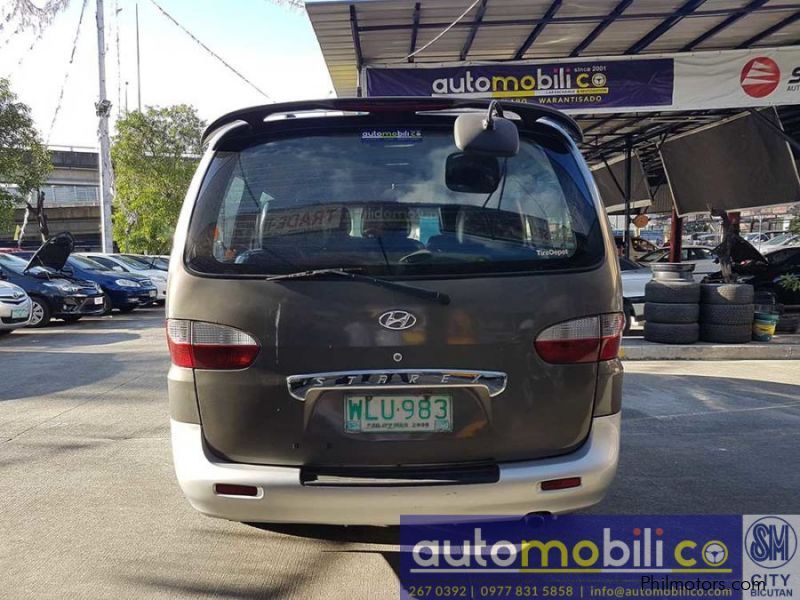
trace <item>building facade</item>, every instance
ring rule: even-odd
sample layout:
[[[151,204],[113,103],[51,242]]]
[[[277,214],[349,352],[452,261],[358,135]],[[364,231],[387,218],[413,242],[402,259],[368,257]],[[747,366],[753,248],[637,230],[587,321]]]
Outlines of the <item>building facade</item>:
[[[50,147],[53,168],[43,189],[45,196],[45,209],[51,234],[67,231],[73,234],[76,241],[76,249],[97,250],[100,246],[99,166],[97,150],[87,148],[60,147]],[[24,219],[25,209],[16,209],[15,214],[15,225],[11,231],[0,232],[0,247],[17,245],[16,237]],[[33,219],[27,226],[23,242],[24,247],[38,247],[41,242],[37,223]]]

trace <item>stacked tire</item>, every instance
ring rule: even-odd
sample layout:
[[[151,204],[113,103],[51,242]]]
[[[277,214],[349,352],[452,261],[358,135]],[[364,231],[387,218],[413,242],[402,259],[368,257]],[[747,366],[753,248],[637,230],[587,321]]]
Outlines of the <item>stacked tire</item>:
[[[699,340],[699,318],[700,284],[693,281],[664,279],[658,280],[654,279],[646,284],[645,290],[644,327],[644,339],[653,342],[675,344],[692,344]]]
[[[752,285],[740,284],[702,284],[701,289],[700,322],[700,336],[703,341],[721,343],[746,343],[751,340],[754,315],[754,291]]]

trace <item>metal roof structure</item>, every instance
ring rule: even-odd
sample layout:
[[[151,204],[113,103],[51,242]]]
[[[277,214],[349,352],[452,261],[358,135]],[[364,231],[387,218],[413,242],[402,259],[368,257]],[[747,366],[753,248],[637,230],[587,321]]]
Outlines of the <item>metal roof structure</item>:
[[[338,96],[357,96],[359,73],[362,66],[410,63],[496,62],[575,57],[639,55],[800,45],[800,3],[783,0],[478,0],[459,22],[452,24],[472,3],[468,0],[308,0],[305,5]],[[622,152],[631,140],[654,188],[665,180],[657,145],[667,136],[689,131],[741,112],[731,109],[705,111],[574,115],[586,136],[582,148],[589,164],[599,164]],[[800,138],[800,106],[783,106],[777,109],[786,132]],[[440,35],[434,43],[424,46]]]
[[[469,0],[311,0],[305,4],[338,96],[357,96],[358,73],[362,65],[404,62],[501,61],[588,56],[628,55],[791,45],[800,42],[800,3],[781,0],[480,0],[445,36],[411,58],[406,57],[424,46],[459,17],[470,4]]]

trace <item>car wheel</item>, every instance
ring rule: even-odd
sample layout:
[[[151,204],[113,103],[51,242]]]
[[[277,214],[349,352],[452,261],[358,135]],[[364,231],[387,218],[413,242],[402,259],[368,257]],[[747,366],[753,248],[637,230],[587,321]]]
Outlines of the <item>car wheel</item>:
[[[696,282],[665,280],[652,280],[647,283],[645,287],[645,299],[648,302],[661,303],[697,303],[700,298],[700,284]]]
[[[11,333],[11,330],[0,330],[0,337],[2,337]]]
[[[104,295],[103,302],[103,315],[107,315],[111,314],[113,307],[110,297],[108,295]]]
[[[648,341],[672,344],[691,344],[697,342],[699,338],[699,326],[697,323],[685,324],[676,324],[654,323],[649,321],[645,321],[644,330],[644,338]]]
[[[699,305],[695,303],[664,303],[646,302],[644,309],[645,320],[657,323],[697,323],[699,312]]]
[[[46,300],[36,297],[32,297],[31,300],[32,301],[31,316],[28,327],[39,328],[47,326],[52,318],[52,312]]]
[[[701,302],[704,304],[732,304],[736,305],[747,304],[753,304],[754,296],[754,289],[752,285],[746,284],[703,284],[701,287]]]

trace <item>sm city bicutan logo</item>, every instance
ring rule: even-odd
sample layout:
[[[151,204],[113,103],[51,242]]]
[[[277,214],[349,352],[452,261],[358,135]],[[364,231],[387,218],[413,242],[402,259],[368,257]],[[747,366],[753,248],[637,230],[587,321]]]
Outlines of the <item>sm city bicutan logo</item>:
[[[493,572],[514,571],[526,573],[705,573],[728,574],[733,570],[727,566],[729,555],[728,546],[721,540],[677,539],[667,544],[664,528],[634,528],[625,534],[613,532],[611,528],[603,528],[601,539],[583,539],[567,542],[557,539],[544,539],[521,540],[516,543],[506,539],[489,543],[484,539],[482,529],[475,526],[472,538],[459,541],[434,539],[418,541],[412,549],[413,564],[410,572]]]
[[[766,569],[775,569],[785,566],[795,555],[798,543],[797,535],[793,527],[785,520],[779,517],[767,516],[759,519],[752,523],[745,534],[745,550],[748,556],[753,562]]]

